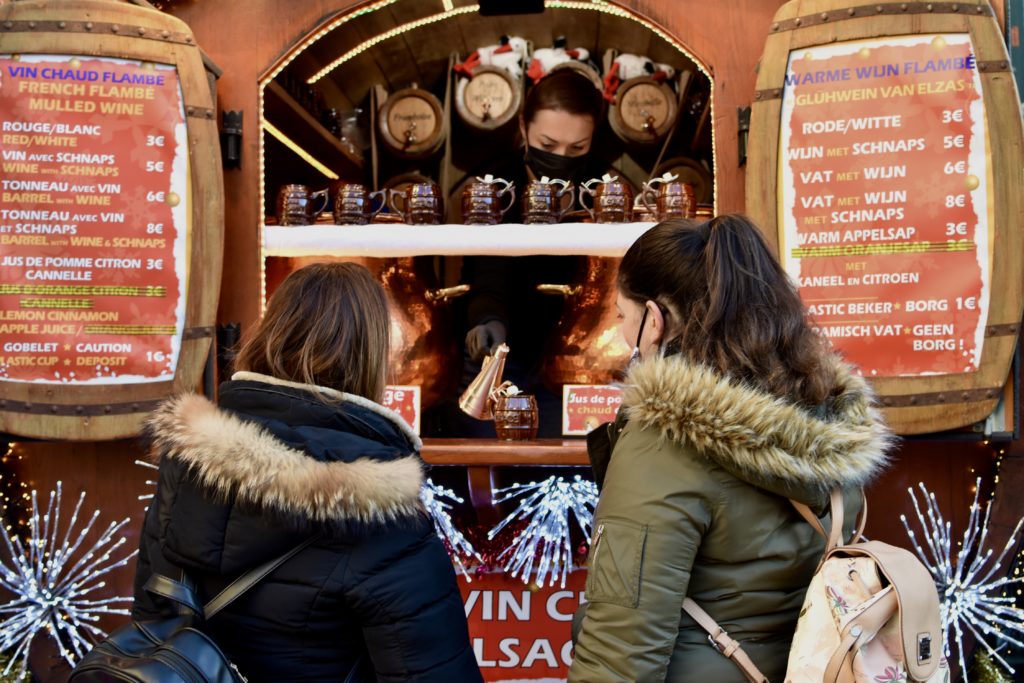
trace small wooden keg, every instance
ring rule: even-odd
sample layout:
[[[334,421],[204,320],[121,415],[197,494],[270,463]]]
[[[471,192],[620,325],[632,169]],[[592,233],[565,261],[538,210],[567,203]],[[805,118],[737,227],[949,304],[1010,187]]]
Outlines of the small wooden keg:
[[[506,70],[500,67],[484,65],[476,68],[471,78],[460,80],[455,98],[457,111],[461,119],[471,127],[483,130],[493,130],[503,126],[515,117],[519,111],[522,100],[522,89],[520,83]]]
[[[662,139],[671,130],[677,119],[678,108],[675,94],[669,86],[646,75],[627,80],[620,85],[615,101],[609,109],[609,122],[612,129],[622,140],[628,143],[642,145],[654,144]]]
[[[439,149],[444,139],[444,120],[441,103],[431,92],[415,87],[395,91],[381,107],[378,118],[378,126],[382,142],[390,150],[400,156],[411,158],[421,158],[430,155]]]

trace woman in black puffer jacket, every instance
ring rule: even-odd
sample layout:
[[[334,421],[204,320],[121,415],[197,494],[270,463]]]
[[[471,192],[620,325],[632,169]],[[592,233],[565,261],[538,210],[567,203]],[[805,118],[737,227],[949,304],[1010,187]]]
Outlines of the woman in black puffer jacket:
[[[401,419],[377,403],[385,383],[389,325],[385,293],[364,268],[351,264],[321,264],[294,272],[272,296],[264,319],[241,350],[236,365],[241,370],[220,388],[219,406],[195,394],[171,400],[156,411],[149,425],[160,467],[158,489],[144,525],[135,584],[134,619],[149,619],[176,614],[177,606],[142,589],[153,572],[179,577],[184,569],[206,600],[250,568],[280,556],[317,532],[321,537],[264,579],[210,621],[206,628],[248,681],[345,681],[354,670],[358,681],[471,683],[482,679],[469,643],[463,605],[449,557],[418,502],[424,467],[417,453],[422,443]]]

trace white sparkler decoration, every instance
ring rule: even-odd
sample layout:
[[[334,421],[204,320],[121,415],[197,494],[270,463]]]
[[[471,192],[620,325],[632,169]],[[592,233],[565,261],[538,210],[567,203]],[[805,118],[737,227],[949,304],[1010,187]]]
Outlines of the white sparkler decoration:
[[[0,558],[0,586],[16,596],[0,606],[0,650],[11,657],[3,673],[8,674],[17,661],[23,675],[27,667],[29,646],[34,636],[44,631],[55,641],[62,657],[72,665],[92,647],[93,641],[88,636],[105,637],[105,633],[95,625],[101,614],[130,614],[129,610],[110,606],[117,603],[131,603],[131,596],[93,599],[87,596],[106,587],[103,575],[125,565],[134,557],[137,550],[119,558],[112,556],[126,541],[124,537],[114,539],[128,523],[128,519],[110,523],[93,545],[84,545],[99,515],[98,510],[77,530],[79,515],[86,493],[80,495],[69,522],[61,535],[62,482],[57,482],[56,491],[51,491],[45,513],[41,514],[35,489],[31,493],[30,536],[24,541],[14,533],[10,521],[0,520],[0,534],[6,547],[8,558]]]
[[[135,464],[148,469],[159,471],[159,466],[155,464],[142,460],[137,459],[133,462]],[[138,501],[149,501],[153,499],[156,493],[149,493],[147,494],[142,494],[138,496]],[[151,486],[155,489],[157,485],[157,481],[148,479],[145,481],[146,485]]]
[[[447,546],[458,571],[471,583],[472,579],[463,562],[462,557],[472,558],[479,562],[484,562],[471,543],[453,524],[449,511],[454,505],[464,503],[463,499],[455,495],[454,491],[437,485],[428,478],[420,490],[420,498],[434,524],[436,533]]]
[[[588,543],[598,496],[597,485],[576,475],[570,483],[560,476],[553,476],[540,483],[518,484],[495,491],[495,503],[498,504],[521,497],[518,507],[487,535],[491,540],[512,521],[519,519],[529,519],[529,523],[498,557],[507,557],[503,569],[514,577],[521,576],[524,582],[529,582],[535,563],[539,560],[536,570],[536,583],[541,586],[550,570],[549,586],[554,585],[557,573],[564,588],[572,563],[570,511],[574,516]]]
[[[1013,669],[987,640],[994,637],[998,645],[1009,643],[1024,647],[1019,636],[1024,635],[1024,609],[1015,607],[1013,598],[1002,595],[1008,586],[1022,582],[1024,578],[995,577],[1010,549],[1015,547],[1024,519],[1020,520],[1003,549],[992,562],[993,550],[985,548],[991,505],[989,500],[982,515],[978,499],[981,480],[977,479],[969,520],[961,544],[954,557],[950,523],[944,520],[935,498],[921,483],[917,484],[924,498],[924,513],[912,488],[908,488],[928,552],[920,545],[904,514],[901,519],[917,554],[933,574],[940,597],[940,615],[945,637],[944,652],[948,659],[950,652],[949,628],[952,628],[963,676],[967,680],[967,669],[963,641],[964,629],[970,632],[992,657],[1012,674]]]

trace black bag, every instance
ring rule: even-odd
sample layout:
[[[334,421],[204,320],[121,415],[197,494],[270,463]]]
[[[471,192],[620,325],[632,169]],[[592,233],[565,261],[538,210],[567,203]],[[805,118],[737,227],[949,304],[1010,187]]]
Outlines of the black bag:
[[[68,683],[105,683],[112,682],[147,683],[245,683],[245,679],[210,637],[196,627],[197,623],[209,619],[293,556],[317,540],[318,536],[314,536],[281,556],[245,573],[203,606],[190,585],[156,573],[146,583],[145,590],[176,602],[192,613],[178,617],[146,621],[134,621],[112,633],[82,658],[68,678]]]

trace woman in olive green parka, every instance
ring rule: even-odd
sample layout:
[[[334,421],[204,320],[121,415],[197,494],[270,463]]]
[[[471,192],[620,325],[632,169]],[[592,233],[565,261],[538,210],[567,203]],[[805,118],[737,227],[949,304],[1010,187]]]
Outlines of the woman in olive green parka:
[[[722,216],[703,224],[672,220],[654,227],[633,245],[620,265],[618,302],[623,332],[636,348],[618,421],[591,434],[588,445],[601,490],[590,554],[584,616],[569,677],[570,683],[685,681],[723,683],[746,681],[738,666],[713,648],[706,632],[681,610],[684,597],[690,597],[726,630],[770,681],[783,681],[791,641],[804,595],[824,545],[786,498],[824,510],[832,486],[856,491],[884,466],[891,437],[875,408],[867,384],[831,352],[822,337],[807,325],[798,295],[753,224],[741,216]]]

